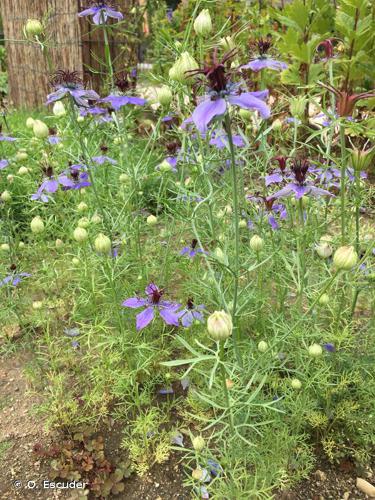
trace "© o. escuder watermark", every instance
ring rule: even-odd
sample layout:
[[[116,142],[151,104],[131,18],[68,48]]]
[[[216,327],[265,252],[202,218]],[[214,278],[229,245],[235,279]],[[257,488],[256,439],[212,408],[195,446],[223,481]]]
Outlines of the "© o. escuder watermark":
[[[81,481],[62,481],[42,480],[39,485],[36,481],[30,480],[24,482],[19,480],[13,481],[13,486],[18,489],[24,487],[27,489],[37,489],[40,487],[43,489],[84,489],[87,484]]]

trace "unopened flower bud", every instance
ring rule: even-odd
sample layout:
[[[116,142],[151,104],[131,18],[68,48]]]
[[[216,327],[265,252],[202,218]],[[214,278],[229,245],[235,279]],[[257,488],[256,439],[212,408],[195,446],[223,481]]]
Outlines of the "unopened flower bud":
[[[343,246],[338,248],[334,254],[333,259],[334,266],[339,270],[349,270],[353,268],[357,264],[358,260],[358,256],[353,246]]]
[[[62,247],[63,247],[64,243],[63,242],[61,239],[56,239],[55,243],[55,247],[58,249]]]
[[[8,252],[10,251],[10,247],[9,244],[5,243],[3,243],[2,245],[1,243],[0,249],[4,252]]]
[[[203,437],[201,436],[197,436],[192,439],[192,443],[194,450],[199,452],[202,451],[205,446],[205,441]]]
[[[219,262],[220,262],[224,263],[225,259],[225,256],[221,248],[219,247],[218,247],[214,250],[213,255]]]
[[[296,390],[300,390],[302,386],[302,384],[300,380],[296,378],[292,379],[291,383],[291,387]]]
[[[76,241],[80,243],[85,241],[88,237],[88,233],[87,233],[86,229],[80,227],[76,227],[73,232],[73,236]]]
[[[82,217],[78,222],[78,227],[87,229],[85,228],[89,227],[90,223],[89,219],[86,217]]]
[[[32,129],[35,121],[32,117],[28,117],[26,121],[26,127],[30,129]]]
[[[264,241],[260,236],[256,235],[254,235],[250,240],[250,247],[253,251],[257,252],[261,251],[264,247]]]
[[[258,344],[258,351],[262,352],[263,353],[267,351],[268,347],[268,346],[267,342],[263,341],[260,341]]]
[[[181,83],[187,83],[189,76],[188,72],[199,68],[198,64],[191,55],[187,52],[183,52],[179,58],[176,61],[172,67],[169,71],[169,75],[172,80],[177,81]]]
[[[236,48],[236,45],[232,37],[231,36],[227,36],[220,39],[219,44],[225,52],[228,52]]]
[[[315,249],[318,255],[323,259],[325,259],[331,256],[333,252],[333,251],[332,247],[329,244],[323,243],[318,244],[320,245],[316,245]]]
[[[239,222],[239,228],[243,229],[246,228],[247,228],[247,223],[246,219],[241,219]]]
[[[25,175],[29,173],[29,169],[27,167],[23,166],[18,169],[18,174],[21,175]]]
[[[61,117],[66,115],[66,109],[62,101],[60,100],[55,102],[52,109],[53,113],[56,117]]]
[[[172,170],[172,166],[171,165],[167,160],[163,160],[159,165],[158,167],[160,172],[165,173],[170,172]]]
[[[19,162],[26,160],[28,157],[27,151],[21,150],[16,153],[15,158],[16,161]]]
[[[38,233],[42,233],[43,232],[45,227],[44,224],[44,223],[40,216],[37,216],[33,218],[30,223],[31,231],[36,234]]]
[[[322,347],[319,344],[315,343],[311,345],[310,345],[308,349],[308,352],[311,357],[318,357],[322,355],[323,351]]]
[[[99,253],[106,254],[110,252],[111,248],[111,242],[110,238],[102,233],[99,233],[94,242],[94,246],[96,251]]]
[[[280,131],[282,128],[282,121],[279,119],[275,119],[272,124],[272,129],[276,131]]]
[[[76,119],[77,123],[81,123],[84,122],[85,118],[85,117],[80,115],[80,117],[79,115]]]
[[[239,111],[239,114],[241,118],[245,121],[250,122],[253,116],[253,113],[250,111],[246,109],[241,108]]]
[[[194,22],[194,29],[197,35],[205,36],[211,33],[212,29],[212,23],[210,14],[208,9],[203,9],[197,17]]]
[[[354,149],[352,150],[351,151],[351,161],[354,169],[358,171],[362,171],[367,169],[368,165],[369,166],[374,155],[374,149],[370,150],[362,150]]]
[[[25,244],[23,241],[20,241],[18,245],[18,246],[20,249],[25,248],[26,245]]]
[[[32,304],[32,308],[35,310],[40,310],[43,306],[43,302],[41,301],[34,301]]]
[[[171,102],[173,97],[172,93],[170,89],[167,85],[164,85],[159,88],[156,89],[156,102],[158,102],[163,106],[168,106]]]
[[[152,226],[156,224],[157,224],[158,221],[156,216],[155,216],[151,214],[151,215],[148,216],[146,220],[147,224]]]
[[[25,25],[25,31],[27,35],[31,37],[40,35],[43,31],[43,26],[41,22],[37,19],[28,19]]]
[[[40,120],[35,120],[33,126],[33,132],[35,137],[41,139],[48,137],[49,133],[49,129],[47,125],[43,122]]]
[[[209,334],[213,339],[217,341],[221,341],[226,339],[232,335],[233,326],[232,319],[230,315],[224,311],[216,311],[210,315],[207,320],[207,329]]]
[[[72,264],[74,265],[78,265],[80,264],[80,260],[76,257],[73,257],[72,260]]]
[[[327,293],[324,293],[320,296],[319,300],[319,304],[323,306],[328,305],[329,301],[330,301],[329,296]]]
[[[12,174],[8,174],[7,176],[7,180],[10,184],[13,183],[14,179],[14,175]]]
[[[11,201],[12,197],[10,192],[6,190],[7,191],[2,192],[1,196],[0,197],[3,202],[7,202]]]
[[[95,224],[98,224],[102,222],[102,217],[100,215],[96,214],[94,214],[91,218],[91,222]]]
[[[84,202],[80,202],[77,207],[77,211],[79,212],[83,212],[87,210],[88,209],[88,205]]]
[[[131,179],[130,176],[124,173],[119,176],[119,181],[123,184],[127,184],[129,183]]]

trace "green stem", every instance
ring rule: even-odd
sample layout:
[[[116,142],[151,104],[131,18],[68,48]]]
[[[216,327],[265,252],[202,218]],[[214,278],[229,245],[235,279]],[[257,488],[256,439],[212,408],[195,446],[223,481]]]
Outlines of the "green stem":
[[[340,189],[341,211],[341,239],[342,245],[345,245],[346,238],[345,217],[346,216],[345,211],[345,202],[346,202],[345,198],[346,178],[346,154],[345,131],[344,123],[340,123],[340,135],[341,157],[341,182]]]
[[[229,423],[231,431],[232,432],[234,432],[234,424],[232,411],[230,401],[229,393],[226,381],[226,374],[224,362],[225,356],[224,345],[225,341],[221,341],[220,344],[220,366],[222,382],[224,394],[226,402],[226,404],[229,414]]]

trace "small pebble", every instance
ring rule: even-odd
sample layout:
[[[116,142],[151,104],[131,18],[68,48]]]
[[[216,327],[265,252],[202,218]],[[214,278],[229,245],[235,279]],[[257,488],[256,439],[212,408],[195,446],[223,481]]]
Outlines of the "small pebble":
[[[371,498],[375,498],[375,488],[372,484],[365,480],[361,478],[357,478],[356,483],[357,488]]]

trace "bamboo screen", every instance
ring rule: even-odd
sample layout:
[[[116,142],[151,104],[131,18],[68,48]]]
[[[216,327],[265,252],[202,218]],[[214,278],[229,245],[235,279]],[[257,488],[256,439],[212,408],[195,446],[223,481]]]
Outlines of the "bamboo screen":
[[[103,68],[101,62],[104,58],[103,36],[101,30],[91,26],[87,19],[77,17],[77,13],[87,7],[90,2],[85,0],[1,0],[0,4],[7,50],[7,60],[9,83],[9,103],[17,107],[33,108],[42,106],[50,89],[48,84],[51,72],[38,44],[27,42],[24,37],[23,28],[28,18],[47,19],[47,28],[51,57],[51,66],[54,70],[61,69],[78,71],[87,80],[91,80],[91,85],[99,91],[103,75]],[[129,39],[126,28],[111,32],[109,38],[111,46],[112,59],[117,70],[127,69],[131,64],[135,65],[137,61],[137,46],[136,37]],[[132,8],[137,4],[137,0],[120,0],[116,5],[123,14],[125,19]]]

